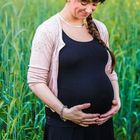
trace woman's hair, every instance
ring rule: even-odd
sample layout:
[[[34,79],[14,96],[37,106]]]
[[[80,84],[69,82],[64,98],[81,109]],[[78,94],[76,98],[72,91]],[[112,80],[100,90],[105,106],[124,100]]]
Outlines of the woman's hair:
[[[110,72],[112,72],[115,66],[116,62],[115,56],[114,55],[110,50],[105,43],[101,38],[98,30],[93,20],[92,19],[92,15],[91,14],[86,18],[88,19],[86,19],[89,32],[92,36],[93,38],[97,40],[100,44],[108,50],[111,56],[112,62],[112,71]],[[92,2],[98,2],[102,3],[106,0],[92,0]]]
[[[96,3],[97,2],[102,3],[106,0],[79,0],[82,2],[95,2]]]

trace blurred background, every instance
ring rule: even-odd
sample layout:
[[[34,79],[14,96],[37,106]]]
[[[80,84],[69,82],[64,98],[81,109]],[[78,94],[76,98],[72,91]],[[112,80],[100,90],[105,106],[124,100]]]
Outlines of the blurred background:
[[[31,43],[36,27],[48,18],[59,11],[64,5],[65,0],[0,0],[0,140],[42,140],[45,119],[44,112],[44,105],[29,89],[27,82],[27,72],[30,54]],[[98,7],[96,11],[93,15],[93,17],[105,23],[108,29],[110,37],[110,47],[116,55],[117,63],[115,69],[119,78],[120,94],[122,105],[121,109],[118,114],[114,117],[115,135],[117,140],[140,140],[140,1],[136,0],[106,0],[106,2]]]

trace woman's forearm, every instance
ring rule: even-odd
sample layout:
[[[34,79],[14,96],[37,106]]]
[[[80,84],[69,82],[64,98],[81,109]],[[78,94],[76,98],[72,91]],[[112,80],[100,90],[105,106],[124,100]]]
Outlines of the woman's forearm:
[[[118,81],[116,80],[112,80],[111,82],[113,87],[114,93],[114,99],[120,100],[119,92],[119,88]]]
[[[36,84],[30,87],[30,89],[34,92],[36,96],[42,100],[47,106],[56,112],[60,115],[61,110],[63,106],[63,104],[58,99],[51,91],[45,84],[41,83],[37,84]]]

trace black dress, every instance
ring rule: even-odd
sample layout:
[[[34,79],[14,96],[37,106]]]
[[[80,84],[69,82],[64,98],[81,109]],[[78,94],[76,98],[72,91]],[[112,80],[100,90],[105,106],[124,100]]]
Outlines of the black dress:
[[[67,36],[63,30],[63,39],[66,45],[66,46],[61,49],[59,53],[59,60],[58,83],[58,98],[63,104],[68,106],[69,108],[73,106],[85,103],[91,103],[91,107],[82,111],[89,113],[98,113],[102,114],[106,112],[111,108],[112,102],[114,95],[113,88],[109,79],[105,72],[105,66],[108,60],[108,54],[106,49],[102,45],[97,42],[99,41],[94,40],[87,42],[79,42],[72,39],[68,36]],[[65,121],[67,122],[62,121],[57,113],[53,112],[48,108],[46,108],[46,126],[44,136],[44,140],[114,140],[113,123],[112,119],[108,120],[105,124],[99,126],[95,124],[88,127],[83,127],[76,124],[70,121]]]

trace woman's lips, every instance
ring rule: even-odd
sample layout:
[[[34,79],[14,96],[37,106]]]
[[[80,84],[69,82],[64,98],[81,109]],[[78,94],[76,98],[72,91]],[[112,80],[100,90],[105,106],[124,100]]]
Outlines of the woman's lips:
[[[86,17],[90,14],[86,13],[82,13],[83,14],[81,15]]]

